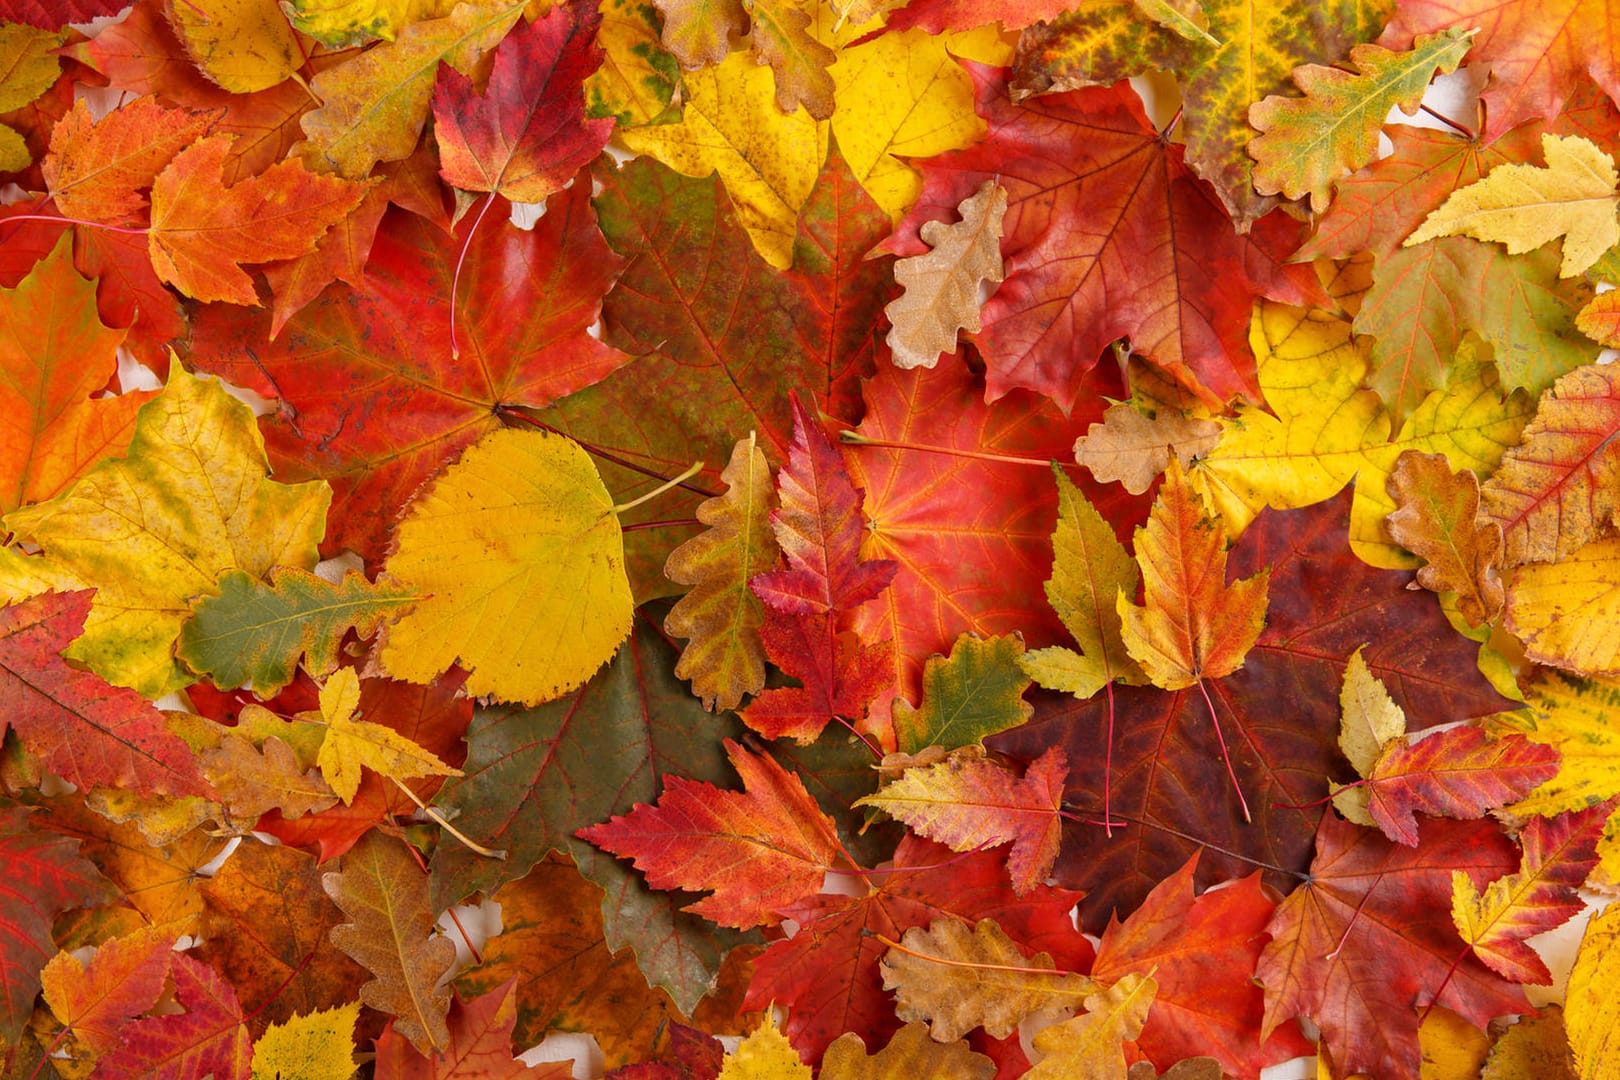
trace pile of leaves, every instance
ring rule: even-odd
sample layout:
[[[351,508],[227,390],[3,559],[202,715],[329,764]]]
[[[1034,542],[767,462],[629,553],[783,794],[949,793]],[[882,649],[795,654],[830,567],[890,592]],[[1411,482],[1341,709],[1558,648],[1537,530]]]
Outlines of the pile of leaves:
[[[562,1077],[513,1058],[554,1030],[594,1035],[610,1075],[626,1077],[1239,1077],[1311,1053],[1328,1076],[1593,1078],[1620,1075],[1620,906],[1593,917],[1566,980],[1531,945],[1620,881],[1612,816],[1620,790],[1620,372],[1597,361],[1620,337],[1620,109],[1620,27],[1600,0],[273,0],[0,0],[0,846],[0,1028],[4,1077]],[[1422,103],[1437,77],[1478,89],[1461,116]],[[500,930],[480,942],[455,906],[498,903]],[[1153,120],[1126,78],[1151,74],[1170,110]]]

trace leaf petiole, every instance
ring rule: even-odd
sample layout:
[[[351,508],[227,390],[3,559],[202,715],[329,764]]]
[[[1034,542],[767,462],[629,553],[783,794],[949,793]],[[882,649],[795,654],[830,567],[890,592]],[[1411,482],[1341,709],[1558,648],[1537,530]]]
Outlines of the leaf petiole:
[[[617,514],[621,514],[656,497],[673,488],[695,475],[703,469],[705,464],[701,461],[697,461],[679,475],[668,480],[656,488],[628,502],[615,505],[612,510]]]
[[[467,847],[479,855],[504,861],[507,857],[506,851],[487,848],[472,840],[456,828],[436,808],[426,804],[406,785],[396,778],[389,776],[393,781],[421,811]]]

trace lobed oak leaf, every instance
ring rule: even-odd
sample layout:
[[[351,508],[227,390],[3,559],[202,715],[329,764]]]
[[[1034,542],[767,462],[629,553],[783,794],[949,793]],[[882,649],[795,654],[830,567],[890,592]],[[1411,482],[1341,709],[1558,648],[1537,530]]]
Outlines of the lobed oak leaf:
[[[1481,818],[1487,811],[1520,799],[1559,771],[1559,758],[1551,748],[1515,735],[1493,740],[1482,728],[1461,725],[1421,739],[1397,739],[1386,745],[1368,775],[1370,816],[1388,838],[1406,846],[1418,845],[1417,811],[1432,817]]]
[[[457,0],[284,0],[283,8],[294,28],[335,49],[364,44],[375,39],[394,41],[401,30],[413,23],[448,16]]]
[[[896,1033],[881,1050],[869,1055],[861,1036],[854,1033],[843,1034],[827,1048],[819,1075],[827,1080],[909,1080],[922,1076],[948,1076],[965,1080],[989,1080],[997,1074],[994,1060],[970,1050],[965,1040],[942,1044],[929,1037],[927,1025],[910,1022]]]
[[[215,1080],[250,1080],[252,1046],[234,991],[218,972],[181,952],[170,960],[175,1001],[186,1010],[182,1013],[152,1016],[129,1023],[121,1030],[119,1046],[97,1063],[97,1074],[112,1080],[132,1080],[137,1077],[155,1080],[180,1080],[212,1074]]]
[[[1457,929],[1475,956],[1507,980],[1538,985],[1552,985],[1553,978],[1544,961],[1528,944],[1526,939],[1562,926],[1586,907],[1577,892],[1598,862],[1597,846],[1614,805],[1612,800],[1553,818],[1534,818],[1520,833],[1521,858],[1519,871],[1494,880],[1481,892],[1467,873],[1453,872],[1451,912]]]
[[[1402,453],[1386,483],[1398,509],[1385,520],[1392,539],[1428,562],[1417,573],[1417,584],[1436,593],[1457,592],[1459,609],[1472,627],[1496,621],[1505,599],[1500,573],[1504,542],[1501,524],[1481,515],[1479,480],[1469,469],[1454,473],[1444,456],[1409,451]]]
[[[746,14],[741,0],[653,0],[663,18],[663,45],[689,70],[722,62],[729,51],[729,38],[734,34],[741,35],[745,31]]]
[[[428,751],[383,725],[354,718],[361,700],[360,682],[353,668],[341,668],[326,680],[320,691],[319,721],[326,725],[326,735],[321,744],[317,764],[333,792],[346,803],[352,803],[360,782],[362,767],[367,767],[398,782],[433,775],[459,775],[460,771],[448,766]]]
[[[462,191],[496,192],[516,202],[541,202],[563,187],[601,152],[614,126],[610,119],[586,119],[582,84],[602,63],[594,41],[602,20],[593,4],[578,2],[555,7],[547,16],[513,30],[494,50],[494,67],[484,94],[475,94],[472,80],[453,68],[441,68],[432,98],[443,180]]]
[[[1092,423],[1085,435],[1075,441],[1074,462],[1087,468],[1098,483],[1119,482],[1131,495],[1143,495],[1166,469],[1172,456],[1185,468],[1196,458],[1201,458],[1216,446],[1221,430],[1216,422],[1200,416],[1188,416],[1163,407],[1150,417],[1128,403],[1117,403],[1106,409],[1101,423]]]
[[[1128,973],[1107,989],[1094,992],[1084,999],[1085,1013],[1038,1032],[1034,1040],[1035,1049],[1047,1055],[1025,1075],[1033,1080],[1058,1080],[1063,1077],[1078,1080],[1125,1080],[1126,1064],[1123,1043],[1135,1040],[1140,1034],[1156,995],[1157,985],[1153,977]]]
[[[576,835],[620,857],[633,859],[653,888],[710,892],[709,896],[684,908],[727,927],[747,928],[779,922],[779,910],[817,891],[839,848],[835,827],[810,798],[801,781],[767,756],[753,755],[729,739],[724,744],[731,763],[743,780],[744,792],[727,791],[676,776],[668,778],[657,805],[638,804],[630,813],[578,831]]]
[[[1610,989],[1620,974],[1620,908],[1611,904],[1595,915],[1587,925],[1568,982],[1565,1000],[1564,1024],[1576,1074],[1584,1080],[1594,1080],[1612,1069],[1620,1060],[1620,1010]]]
[[[697,519],[709,528],[671,551],[663,571],[670,580],[693,588],[671,608],[664,625],[669,634],[689,639],[674,670],[677,678],[691,679],[692,691],[708,708],[734,709],[745,695],[758,693],[765,685],[764,648],[759,635],[765,612],[749,584],[764,568],[775,566],[780,550],[770,524],[773,491],[767,462],[752,433],[737,442],[721,478],[727,486],[726,494],[703,501],[696,510]]]
[[[1612,535],[1589,543],[1555,563],[1531,563],[1514,568],[1507,577],[1506,629],[1523,644],[1526,655],[1534,661],[1587,675],[1612,676],[1620,674],[1620,595],[1614,584],[1620,580],[1620,538]]]
[[[354,1071],[354,1029],[359,1016],[360,1002],[352,1001],[338,1006],[295,1015],[283,1023],[271,1024],[253,1046],[252,1073],[254,1080],[280,1080],[285,1077],[297,1077],[301,1080],[349,1080]]]
[[[959,852],[1011,843],[1008,866],[1015,894],[1026,895],[1046,879],[1058,854],[1061,831],[1060,809],[1069,766],[1064,752],[1055,746],[1029,765],[1023,778],[1015,778],[1012,771],[967,747],[934,766],[912,768],[874,794],[858,800],[856,805],[876,806],[909,825],[916,834],[941,842]]]
[[[512,1031],[516,1016],[517,998],[513,979],[470,1001],[453,999],[448,1020],[449,1044],[442,1053],[423,1055],[390,1025],[376,1044],[375,1077],[379,1080],[565,1080],[572,1075],[572,1061],[550,1062],[530,1067],[512,1056]]]
[[[1222,677],[1238,669],[1264,627],[1269,570],[1227,585],[1225,539],[1217,521],[1208,515],[1177,461],[1171,463],[1147,524],[1137,530],[1136,553],[1143,575],[1143,604],[1139,607],[1123,591],[1117,595],[1122,641],[1155,685],[1168,690],[1184,689],[1205,677]]]
[[[1566,374],[1538,402],[1534,419],[1524,428],[1519,445],[1509,450],[1481,489],[1486,514],[1503,528],[1506,547],[1504,563],[1509,568],[1529,562],[1561,561],[1606,532],[1620,512],[1620,451],[1612,446],[1614,433],[1620,430],[1620,374],[1603,365],[1589,365]]]
[[[1030,1015],[1047,1010],[1071,1008],[1099,988],[1083,975],[1058,971],[1046,952],[1027,957],[991,918],[973,925],[954,919],[940,919],[925,928],[915,927],[905,933],[898,948],[891,944],[881,964],[885,990],[896,991],[896,1014],[905,1021],[927,1021],[934,1041],[952,1043],[980,1026],[993,1038],[1008,1038]]]
[[[994,180],[987,180],[958,206],[962,220],[949,225],[935,220],[923,223],[918,236],[931,250],[895,262],[895,278],[905,291],[884,309],[892,326],[886,340],[896,365],[903,368],[933,367],[942,354],[956,352],[958,331],[977,333],[980,329],[981,291],[1004,278],[1000,244],[1008,193]]]
[[[1031,681],[1023,669],[1029,655],[1024,653],[1021,635],[1016,633],[984,640],[965,633],[953,644],[949,657],[930,656],[923,666],[921,703],[916,708],[898,697],[893,703],[892,716],[899,753],[918,754],[933,746],[951,750],[981,743],[984,738],[1027,722],[1034,709],[1022,698]]]
[[[421,1053],[446,1049],[451,1044],[446,1018],[450,1003],[450,990],[439,985],[455,961],[455,947],[447,937],[433,933],[435,915],[429,903],[427,878],[401,840],[374,831],[366,834],[343,858],[340,871],[323,874],[322,887],[350,920],[332,927],[329,936],[332,943],[366,967],[374,977],[359,988],[360,1002],[393,1016],[393,1027]]]
[[[225,187],[222,168],[231,146],[231,136],[206,136],[175,156],[153,181],[151,224],[147,240],[157,276],[196,300],[222,300],[251,306],[259,303],[251,281],[240,265],[297,257],[312,250],[325,230],[356,207],[365,194],[365,185],[309,172],[299,161],[285,161],[272,166],[261,175]]]
[[[58,1021],[71,1032],[74,1039],[96,1056],[105,1056],[120,1045],[122,1029],[134,1018],[152,1009],[162,994],[169,971],[175,938],[149,928],[101,943],[87,967],[71,953],[60,952],[48,962],[39,974],[45,1002]]]
[[[810,13],[792,0],[749,0],[748,9],[752,44],[755,62],[770,67],[775,77],[777,105],[783,113],[791,113],[802,106],[814,119],[825,120],[834,114],[834,80],[827,68],[838,58],[836,52],[820,40]]]

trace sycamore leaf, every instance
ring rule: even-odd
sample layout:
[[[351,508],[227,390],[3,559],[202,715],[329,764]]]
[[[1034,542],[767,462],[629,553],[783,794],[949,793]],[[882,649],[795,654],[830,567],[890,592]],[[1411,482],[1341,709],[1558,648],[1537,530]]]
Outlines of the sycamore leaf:
[[[330,941],[366,967],[374,977],[359,989],[360,1002],[394,1017],[394,1027],[421,1052],[449,1047],[447,1020],[451,992],[439,982],[455,962],[455,947],[448,938],[433,933],[434,913],[428,901],[428,880],[402,841],[375,831],[368,833],[343,858],[340,871],[325,873],[322,887],[350,920],[331,928]]]
[[[1596,540],[1564,557],[1561,562],[1527,564],[1511,570],[1507,580],[1506,628],[1524,645],[1526,655],[1537,662],[1563,668],[1583,675],[1620,676],[1620,573],[1620,536]]]
[[[1102,422],[1091,424],[1086,435],[1075,441],[1074,462],[1087,468],[1098,482],[1120,482],[1132,495],[1143,495],[1166,468],[1172,455],[1185,467],[1214,449],[1222,430],[1216,422],[1200,416],[1188,416],[1164,406],[1150,417],[1126,402],[1109,405]]]
[[[1611,800],[1586,809],[1550,818],[1535,817],[1520,833],[1521,859],[1519,871],[1492,881],[1482,893],[1467,874],[1454,871],[1451,910],[1457,929],[1477,957],[1508,980],[1550,986],[1554,979],[1541,957],[1526,943],[1528,938],[1558,928],[1585,908],[1577,892],[1598,862],[1597,845],[1615,802]]]
[[[1122,637],[1129,652],[1158,687],[1171,690],[1184,688],[1205,677],[1218,678],[1237,670],[1264,627],[1269,569],[1228,586],[1224,530],[1208,515],[1177,461],[1172,462],[1147,525],[1137,531],[1136,549],[1144,580],[1143,605],[1138,607],[1124,591],[1117,594]]]
[[[211,81],[231,93],[245,94],[266,89],[284,81],[305,62],[305,57],[276,0],[164,0],[167,19],[199,70]]]
[[[175,953],[170,960],[175,1000],[185,1011],[179,1014],[162,1014],[133,1021],[120,1030],[118,1047],[98,1062],[98,1073],[111,1077],[198,1077],[212,1074],[214,1080],[250,1080],[251,1042],[235,993],[218,972],[184,953]]]
[[[948,658],[935,654],[923,664],[921,705],[914,707],[901,697],[894,700],[892,711],[899,753],[916,754],[933,745],[949,750],[977,744],[990,735],[1021,725],[1033,714],[1033,707],[1022,699],[1031,679],[1024,672],[1026,658],[1021,636],[1016,633],[984,640],[966,633],[957,639]]]
[[[739,51],[717,64],[683,76],[685,102],[680,123],[630,129],[621,134],[630,151],[650,157],[689,177],[703,177],[717,172],[731,198],[739,221],[758,252],[771,266],[783,271],[791,265],[799,212],[810,196],[827,150],[827,127],[801,109],[786,114],[776,104],[773,73]]]
[[[1577,1073],[1581,1080],[1597,1080],[1610,1074],[1620,1062],[1620,1001],[1613,992],[1616,979],[1620,979],[1620,905],[1611,904],[1590,919],[1569,977],[1565,1001],[1564,1024]]]
[[[116,352],[126,332],[105,327],[97,315],[94,285],[73,269],[70,240],[64,237],[14,289],[0,289],[0,413],[9,418],[0,436],[0,514],[57,496],[103,457],[123,451],[132,436],[137,409],[152,396],[150,392],[133,392],[103,399],[95,397],[116,371]]]
[[[414,22],[447,16],[455,4],[455,0],[283,0],[283,8],[296,29],[333,48],[341,48],[361,44],[374,39],[394,40],[402,30]]]
[[[728,1054],[716,1080],[812,1080],[813,1074],[809,1066],[804,1063],[795,1049],[776,1027],[774,1017],[768,1013],[765,1023],[743,1038],[733,1053]]]
[[[341,668],[327,679],[320,692],[320,720],[328,726],[317,760],[318,766],[334,793],[346,803],[352,803],[360,782],[362,765],[398,781],[436,775],[460,776],[460,770],[449,767],[427,750],[383,725],[353,718],[360,701],[360,684],[353,668]]]
[[[381,579],[375,584],[351,569],[335,584],[308,571],[290,567],[276,567],[265,581],[233,568],[220,575],[217,593],[194,600],[191,617],[182,625],[175,656],[222,688],[248,686],[262,698],[269,698],[290,684],[300,663],[313,678],[323,679],[337,669],[342,639],[351,628],[362,639],[374,634],[382,620],[395,615],[421,597]]]
[[[634,606],[624,569],[623,542],[614,503],[586,452],[570,439],[542,431],[499,429],[481,439],[416,497],[399,526],[384,569],[410,590],[426,597],[383,631],[377,662],[391,677],[427,684],[457,662],[470,671],[466,692],[530,704],[551,700],[582,684],[610,658],[629,633]]]
[[[1097,985],[1083,975],[1056,971],[1052,958],[1044,952],[1027,957],[993,920],[986,918],[973,925],[954,919],[938,919],[927,928],[913,927],[901,939],[901,948],[890,947],[881,964],[885,990],[896,991],[896,1012],[903,1021],[928,1021],[933,1039],[944,1044],[961,1038],[975,1027],[982,1027],[994,1038],[1008,1038],[1029,1015],[1045,1010],[1072,1007],[1097,990]]]
[[[512,1057],[512,1033],[518,1000],[514,983],[510,980],[471,1001],[453,1000],[448,1021],[450,1043],[442,1053],[422,1054],[390,1025],[376,1042],[375,1080],[570,1080],[573,1062],[565,1061],[529,1066]]]
[[[354,1031],[361,1003],[352,1001],[335,1007],[296,1015],[283,1023],[272,1024],[254,1043],[251,1070],[252,1080],[349,1080],[354,1071]]]
[[[405,26],[396,39],[381,44],[317,75],[311,86],[321,106],[303,115],[300,122],[308,141],[303,147],[304,160],[319,170],[354,179],[366,177],[377,162],[401,160],[412,154],[427,116],[440,62],[464,73],[472,69],[481,56],[501,41],[520,16],[525,5],[505,0],[470,0],[456,4],[447,17],[420,20]]]
[[[157,276],[192,298],[258,305],[257,295],[241,264],[287,259],[309,253],[327,228],[354,209],[365,195],[366,185],[311,173],[298,161],[279,162],[261,175],[225,187],[222,170],[233,141],[231,136],[209,136],[180,152],[158,175],[152,187],[152,221],[147,240]]]
[[[693,588],[671,608],[664,625],[670,634],[689,639],[674,670],[677,677],[691,680],[693,693],[712,709],[733,710],[745,695],[758,693],[765,684],[764,652],[759,630],[765,612],[748,583],[757,575],[775,565],[780,551],[770,521],[773,492],[768,464],[753,434],[737,442],[720,479],[727,485],[726,493],[699,504],[695,515],[708,529],[670,552],[664,572],[670,580]]]
[[[1421,739],[1400,739],[1388,743],[1368,774],[1369,810],[1374,821],[1388,838],[1408,846],[1417,846],[1419,834],[1415,813],[1465,819],[1482,817],[1487,811],[1519,799],[1558,772],[1558,756],[1550,748],[1515,735],[1492,740],[1481,727],[1458,726]]]
[[[483,95],[475,94],[472,80],[452,67],[441,68],[433,96],[436,141],[440,151],[441,175],[447,183],[463,191],[496,192],[516,202],[541,202],[568,183],[578,171],[600,153],[614,125],[609,119],[586,119],[582,85],[600,63],[600,53],[593,42],[601,21],[593,3],[576,2],[557,7],[547,16],[514,30],[495,50],[494,68]]]
[[[1464,29],[1419,37],[1410,51],[1397,53],[1376,45],[1355,45],[1348,56],[1356,72],[1309,63],[1295,69],[1292,78],[1306,95],[1305,99],[1272,95],[1249,107],[1249,121],[1262,134],[1247,146],[1256,163],[1253,172],[1255,188],[1263,195],[1280,193],[1291,200],[1310,195],[1312,211],[1321,213],[1331,200],[1334,183],[1377,159],[1379,134],[1391,109],[1399,107],[1406,115],[1414,115],[1434,75],[1453,72],[1468,50],[1472,34]]]
[[[992,1080],[996,1073],[996,1063],[990,1058],[972,1051],[964,1040],[942,1044],[929,1037],[929,1027],[920,1023],[909,1023],[894,1035],[883,1049],[869,1055],[861,1036],[852,1032],[841,1036],[828,1047],[819,1074],[825,1080],[915,1080],[920,1077],[950,1077],[956,1080]]]
[[[263,444],[251,411],[214,381],[195,378],[174,362],[164,391],[141,408],[127,456],[102,460],[60,497],[7,514],[5,527],[44,547],[48,564],[98,590],[82,634],[64,653],[111,681],[155,698],[193,681],[174,660],[173,644],[188,614],[190,598],[213,591],[219,573],[236,567],[258,578],[275,566],[313,567],[330,494],[323,481],[289,486],[267,479]],[[0,570],[0,593],[8,588]]]
[[[767,756],[754,755],[728,739],[724,744],[733,766],[743,780],[745,792],[727,791],[676,776],[668,777],[657,805],[638,804],[630,813],[578,831],[578,836],[620,857],[632,859],[654,889],[678,888],[712,894],[685,908],[725,926],[745,928],[779,922],[778,911],[800,898],[816,893],[839,848],[835,827],[810,798],[801,780]]]
[[[1522,254],[1563,236],[1562,278],[1580,275],[1620,239],[1616,186],[1620,179],[1611,156],[1583,137],[1543,134],[1542,142],[1546,165],[1511,164],[1498,166],[1482,180],[1455,192],[1403,244],[1408,247],[1442,236],[1466,235],[1481,240],[1502,242],[1510,254]]]
[[[1047,1055],[1025,1076],[1032,1080],[1125,1080],[1126,1064],[1122,1043],[1135,1040],[1140,1034],[1156,995],[1157,985],[1151,976],[1127,974],[1111,986],[1085,997],[1083,1014],[1043,1030],[1035,1036],[1034,1047]]]
[[[1398,509],[1386,519],[1391,538],[1428,563],[1417,572],[1417,583],[1436,593],[1457,592],[1459,609],[1472,626],[1495,622],[1506,599],[1499,572],[1504,544],[1501,524],[1480,515],[1480,486],[1477,476],[1467,469],[1454,473],[1443,455],[1407,451],[1402,454],[1386,482]]]
[[[1507,451],[1499,466],[1481,488],[1486,514],[1502,526],[1506,543],[1505,566],[1563,560],[1603,534],[1620,512],[1620,434],[1620,373],[1606,365],[1590,365],[1567,374],[1538,402],[1534,419],[1524,428],[1519,445]]]
[[[1000,248],[1002,221],[1006,211],[1007,192],[994,180],[986,180],[979,189],[960,204],[961,221],[950,224],[930,220],[919,229],[920,240],[932,250],[896,261],[893,273],[905,292],[884,309],[892,325],[886,341],[893,351],[893,362],[902,368],[933,367],[941,354],[956,352],[958,331],[980,331],[981,291],[986,283],[999,283],[1004,276]]]
[[[71,953],[60,952],[45,965],[40,976],[45,1001],[58,1021],[72,1032],[73,1037],[97,1056],[105,1056],[118,1046],[128,1021],[152,1008],[161,996],[169,971],[175,938],[150,927],[101,944],[87,967]]]
[[[142,97],[93,122],[90,111],[83,99],[52,129],[50,150],[41,168],[56,208],[66,217],[126,226],[141,220],[148,201],[140,192],[149,188],[171,159],[208,130],[209,115],[165,108],[152,97]]]
[[[1061,832],[1060,808],[1069,767],[1063,750],[1054,747],[1030,764],[1021,780],[1006,768],[967,747],[934,766],[913,768],[874,794],[858,800],[856,805],[874,805],[909,825],[917,833],[961,851],[1012,843],[1007,863],[1015,893],[1023,896],[1046,879],[1057,856]]]

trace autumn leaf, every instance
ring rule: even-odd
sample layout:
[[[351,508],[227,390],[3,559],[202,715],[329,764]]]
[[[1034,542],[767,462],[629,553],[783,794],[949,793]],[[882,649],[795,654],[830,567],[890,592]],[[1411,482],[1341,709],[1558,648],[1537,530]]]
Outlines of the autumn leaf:
[[[365,966],[374,977],[359,988],[359,1001],[394,1017],[393,1026],[421,1052],[450,1046],[446,1017],[451,999],[449,989],[438,985],[455,960],[455,947],[448,938],[432,933],[435,918],[428,902],[428,881],[401,841],[372,831],[344,856],[340,870],[323,875],[322,887],[350,920],[332,927],[330,941]]]
[[[354,1028],[359,1015],[360,1002],[352,1001],[341,1006],[296,1015],[285,1022],[270,1025],[254,1044],[251,1070],[253,1080],[275,1080],[294,1076],[311,1080],[348,1080],[354,1070]]]
[[[717,1080],[811,1080],[813,1073],[789,1042],[776,1027],[773,1017],[768,1016],[766,1022],[741,1040],[735,1051],[727,1054]]]
[[[460,771],[446,765],[431,753],[383,725],[354,718],[360,699],[360,683],[353,668],[339,668],[323,685],[320,692],[319,720],[328,728],[316,762],[334,793],[346,803],[352,802],[359,785],[362,765],[400,782],[424,776],[439,775],[458,775]]]
[[[1099,483],[1118,482],[1132,495],[1144,494],[1167,466],[1172,455],[1186,468],[1195,457],[1202,457],[1217,444],[1221,428],[1213,421],[1199,416],[1185,416],[1164,407],[1149,417],[1127,402],[1108,406],[1101,423],[1092,423],[1086,434],[1075,441],[1074,462],[1087,468]]]
[[[140,220],[149,203],[140,192],[149,188],[177,154],[188,147],[209,128],[209,116],[164,107],[151,98],[141,98],[93,123],[88,107],[81,100],[52,130],[51,149],[41,168],[55,206],[66,217],[126,226]]]
[[[898,1031],[883,1048],[869,1055],[860,1036],[853,1033],[843,1035],[829,1046],[824,1057],[820,1075],[831,1080],[906,1080],[920,1076],[949,1076],[967,1080],[991,1080],[996,1071],[994,1060],[969,1049],[964,1041],[940,1044],[929,1037],[927,1025],[911,1022]]]
[[[450,1042],[445,1051],[430,1056],[420,1053],[391,1026],[377,1041],[376,1080],[414,1080],[425,1077],[435,1080],[565,1080],[573,1074],[569,1060],[529,1066],[513,1058],[511,1034],[516,1014],[516,993],[510,980],[471,1001],[464,1002],[458,997],[452,1001],[448,1022]]]
[[[1459,608],[1472,626],[1496,621],[1505,598],[1499,570],[1503,551],[1502,525],[1481,516],[1479,479],[1470,471],[1454,473],[1443,456],[1403,452],[1388,480],[1388,488],[1398,507],[1386,520],[1392,539],[1429,563],[1418,571],[1417,583],[1436,593],[1459,592]]]
[[[455,0],[288,0],[284,9],[295,28],[327,45],[339,48],[364,43],[373,39],[394,40],[402,29],[415,22],[446,16],[455,5]]]
[[[1527,656],[1536,661],[1582,674],[1606,676],[1620,675],[1620,624],[1615,622],[1620,595],[1613,586],[1620,571],[1620,537],[1611,536],[1594,541],[1568,555],[1559,563],[1534,563],[1514,568],[1507,577],[1506,629],[1522,642]]]
[[[65,1029],[95,1056],[105,1056],[120,1044],[122,1027],[157,1004],[168,975],[174,940],[150,928],[102,944],[87,967],[71,953],[57,953],[39,974],[46,1003]]]
[[[62,35],[49,29],[36,28],[10,21],[8,16],[7,25],[0,29],[0,65],[5,71],[0,76],[0,114],[12,112],[36,100],[56,83],[61,71],[61,63],[51,52],[63,44]],[[0,171],[14,172],[26,169],[33,161],[33,156],[23,135],[10,126],[0,122]]]
[[[200,1076],[212,1073],[216,1080],[249,1080],[252,1047],[235,994],[217,971],[183,953],[176,953],[170,959],[175,1001],[185,1010],[181,1013],[151,1016],[131,1022],[122,1029],[118,1047],[98,1062],[98,1070],[110,1076]]]
[[[936,221],[923,223],[918,238],[932,250],[895,262],[895,278],[905,291],[884,309],[892,325],[887,340],[897,367],[933,367],[942,353],[955,353],[958,331],[979,332],[982,289],[1003,279],[1000,244],[1007,194],[994,180],[988,180],[960,205],[961,221],[949,225]]]
[[[166,13],[172,26],[201,73],[224,89],[236,93],[249,93],[270,87],[291,76],[305,58],[276,0],[202,0],[202,4],[167,3]]]
[[[1129,974],[1105,990],[1099,990],[1084,999],[1085,1013],[1037,1033],[1034,1047],[1047,1055],[1026,1076],[1036,1080],[1056,1080],[1060,1077],[1080,1077],[1086,1080],[1113,1080],[1124,1076],[1126,1062],[1122,1044],[1135,1039],[1140,1033],[1156,995],[1156,983],[1151,976]]]
[[[680,73],[676,59],[660,46],[660,24],[655,10],[631,0],[609,0],[599,6],[603,21],[596,39],[604,54],[601,66],[585,80],[586,115],[595,118],[615,118],[622,127],[664,122],[679,114],[670,105],[675,88],[679,85]]]
[[[957,639],[949,656],[930,656],[923,667],[921,700],[917,707],[898,697],[891,708],[899,753],[916,754],[933,745],[948,750],[979,744],[984,738],[1027,722],[1034,709],[1022,698],[1031,681],[1023,669],[1029,655],[1024,653],[1021,636],[1015,634],[983,640],[966,633]]]
[[[1565,1026],[1577,1074],[1584,1079],[1600,1077],[1620,1059],[1620,1043],[1617,1038],[1615,999],[1606,991],[1612,984],[1620,954],[1615,945],[1620,932],[1620,909],[1610,906],[1594,916],[1588,924],[1569,977],[1565,1003]]]

